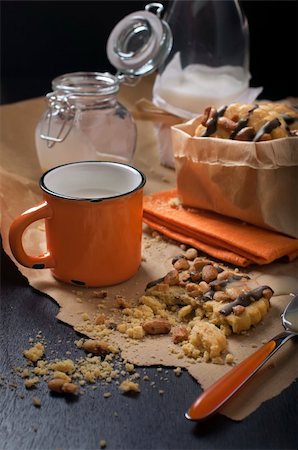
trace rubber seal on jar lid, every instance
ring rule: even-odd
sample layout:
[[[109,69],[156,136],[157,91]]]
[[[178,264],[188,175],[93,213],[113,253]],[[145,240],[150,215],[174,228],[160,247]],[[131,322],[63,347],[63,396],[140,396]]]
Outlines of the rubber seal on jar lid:
[[[117,24],[112,31],[108,39],[107,46],[107,54],[110,62],[117,70],[125,74],[132,76],[146,75],[154,71],[165,59],[171,50],[172,44],[172,34],[168,24],[152,13],[148,11],[138,11],[128,15]]]

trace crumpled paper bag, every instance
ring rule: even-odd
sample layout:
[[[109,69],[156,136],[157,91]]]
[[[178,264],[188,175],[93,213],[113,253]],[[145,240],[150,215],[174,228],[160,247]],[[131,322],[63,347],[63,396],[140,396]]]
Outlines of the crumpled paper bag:
[[[203,138],[193,136],[200,119],[199,117],[186,123],[172,127],[172,135],[173,149],[176,163],[177,187],[180,198],[184,205],[216,212],[229,217],[233,217],[252,224],[279,232],[298,238],[298,138],[294,137],[262,142],[244,142],[215,138]]]
[[[181,122],[193,118],[204,111],[206,107],[212,106],[217,109],[222,105],[236,102],[245,103],[252,103],[262,91],[263,87],[253,88],[249,87],[250,74],[241,67],[224,66],[218,67],[211,67],[204,65],[192,64],[182,68],[180,57],[180,52],[177,52],[167,66],[162,74],[157,76],[153,88],[153,104],[174,115],[181,117]],[[160,153],[161,163],[166,166],[173,168],[175,166],[171,142],[171,136],[170,127],[166,124],[161,123],[156,129],[160,147]]]

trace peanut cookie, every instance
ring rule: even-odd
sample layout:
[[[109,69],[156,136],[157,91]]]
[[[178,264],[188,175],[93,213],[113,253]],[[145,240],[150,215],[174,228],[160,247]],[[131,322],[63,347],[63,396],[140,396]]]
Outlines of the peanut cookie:
[[[243,141],[252,141],[256,142],[294,136],[298,136],[298,111],[294,108],[282,103],[266,102],[261,102],[258,104],[244,104],[236,103],[224,106],[217,110],[211,107],[206,108],[200,122],[195,131],[195,136],[202,137],[212,137]]]
[[[170,272],[163,278],[148,284],[142,301],[146,304],[153,307],[155,313],[162,313],[165,317],[165,310],[169,309],[176,312],[178,320],[182,322],[186,320],[191,324],[191,319],[196,318],[207,321],[225,331],[227,335],[232,332],[238,334],[249,329],[260,322],[266,314],[270,306],[269,301],[274,292],[267,286],[257,286],[248,275],[240,273],[239,270],[230,270],[208,259],[196,257],[193,261],[189,261],[189,268]],[[173,263],[177,268],[177,258],[173,259]],[[178,260],[184,258],[183,254],[178,256]]]

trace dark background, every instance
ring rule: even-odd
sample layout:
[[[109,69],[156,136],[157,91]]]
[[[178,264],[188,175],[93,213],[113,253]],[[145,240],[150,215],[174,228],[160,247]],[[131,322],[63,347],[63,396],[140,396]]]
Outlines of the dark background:
[[[108,71],[116,73],[109,63],[106,56],[106,44],[109,34],[116,23],[129,13],[143,8],[150,1],[53,1],[7,1],[1,1],[1,103],[8,103],[28,98],[44,95],[51,90],[51,81],[55,76],[72,71]],[[239,2],[248,20],[250,31],[250,70],[252,75],[251,86],[264,86],[261,97],[276,100],[290,96],[298,96],[297,82],[298,78],[297,63],[297,4],[296,0],[268,1],[251,0]],[[166,5],[170,2],[162,2]]]

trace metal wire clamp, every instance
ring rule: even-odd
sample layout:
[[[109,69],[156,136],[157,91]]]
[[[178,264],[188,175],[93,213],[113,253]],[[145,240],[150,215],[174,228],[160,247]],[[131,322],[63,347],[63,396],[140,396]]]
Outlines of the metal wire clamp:
[[[49,108],[44,119],[40,134],[41,139],[47,140],[47,147],[52,148],[56,143],[60,143],[64,141],[69,134],[73,126],[76,108],[74,104],[70,104],[68,96],[62,96],[52,92],[46,95],[49,104]],[[53,133],[53,116],[57,115],[61,121],[61,127],[57,129],[57,133]]]

